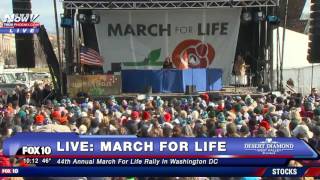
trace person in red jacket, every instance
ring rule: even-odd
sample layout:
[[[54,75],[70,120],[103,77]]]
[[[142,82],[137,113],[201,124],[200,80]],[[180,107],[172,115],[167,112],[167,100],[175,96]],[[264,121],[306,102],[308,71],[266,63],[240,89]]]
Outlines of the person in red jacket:
[[[0,167],[8,167],[12,166],[10,162],[10,159],[8,157],[4,156],[3,152],[1,150],[0,152]]]
[[[4,139],[2,138],[0,138],[0,167],[9,167],[11,166],[10,159],[8,157],[4,156],[2,148],[3,143],[2,145]]]

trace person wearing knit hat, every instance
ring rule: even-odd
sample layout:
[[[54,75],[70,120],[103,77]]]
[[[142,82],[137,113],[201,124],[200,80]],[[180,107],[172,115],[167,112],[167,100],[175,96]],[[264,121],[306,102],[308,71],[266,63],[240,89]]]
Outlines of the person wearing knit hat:
[[[259,127],[263,127],[268,131],[269,131],[271,127],[269,122],[266,120],[264,120],[260,122]]]
[[[81,112],[79,118],[83,118],[88,117],[88,113],[86,112]]]
[[[63,105],[66,104],[66,99],[63,99],[59,102]]]
[[[313,138],[309,139],[309,141],[308,141],[311,146],[316,150],[319,152],[320,152],[320,126],[315,126],[315,128],[314,126],[312,130],[313,132]]]
[[[290,133],[288,128],[282,127],[281,127],[277,130],[276,135],[278,137],[291,137]]]
[[[266,137],[267,133],[267,132],[266,128],[261,126],[261,127],[258,128],[255,133],[256,137],[261,137],[259,138]]]
[[[166,112],[164,115],[164,121],[167,122],[171,122],[172,118],[171,114]]]
[[[128,102],[124,99],[123,101],[122,99],[121,106],[126,110],[128,107]]]
[[[242,100],[241,96],[236,96],[235,99],[238,103],[239,102]]]
[[[222,124],[218,124],[218,126],[215,130],[215,136],[218,137],[224,137],[225,133],[225,132],[224,128]]]
[[[251,97],[250,95],[246,96],[245,101],[245,102],[247,106],[251,106],[252,105],[254,101]]]
[[[99,102],[97,101],[95,101],[94,104],[94,116],[99,122],[100,123],[102,121],[103,117],[103,115],[101,111],[100,110],[101,107]]]
[[[223,112],[225,108],[225,102],[222,100],[218,102],[218,107],[217,105],[216,109],[218,112]]]
[[[37,125],[43,125],[44,123],[45,117],[41,114],[37,114],[34,118],[36,126]]]
[[[210,100],[209,95],[206,93],[202,94],[199,96],[208,104]]]
[[[260,106],[256,106],[258,107],[254,108],[254,113],[258,115],[262,114],[263,110],[262,112],[262,107]]]
[[[290,119],[297,121],[299,123],[301,123],[302,119],[299,111],[297,108],[293,108],[295,109],[291,109],[293,110],[291,111],[289,117],[290,115]]]
[[[17,116],[21,119],[25,119],[27,117],[27,113],[23,110],[20,110],[17,114]]]
[[[205,100],[201,100],[200,104],[199,105],[200,108],[202,109],[206,109],[207,108],[207,104]]]
[[[11,165],[10,158],[6,157],[3,153],[4,152],[0,151],[0,167],[11,167],[12,163]]]
[[[89,111],[92,111],[93,109],[93,103],[94,102],[90,101],[87,103],[87,107]]]
[[[309,141],[307,140],[313,137],[313,132],[310,131],[308,126],[306,125],[299,125],[295,127],[292,132],[292,135],[299,138],[304,139],[307,141]]]
[[[158,95],[156,98],[156,103],[155,104],[157,108],[162,107],[164,103],[164,102]]]
[[[21,133],[23,131],[21,126],[17,125],[15,125],[12,129],[12,136],[18,133]]]
[[[51,120],[55,122],[56,122],[60,121],[61,115],[62,114],[58,111],[53,111],[51,114]]]
[[[300,114],[302,117],[306,117],[313,118],[314,115],[313,104],[309,102],[305,102],[304,106],[301,108]]]
[[[234,111],[236,112],[240,112],[242,108],[242,107],[240,103],[238,103],[234,105]]]
[[[87,128],[85,125],[81,125],[79,128],[79,134],[82,135],[86,134],[88,129]]]
[[[231,111],[227,111],[226,114],[226,120],[229,122],[234,122],[236,120],[237,116],[236,114]]]
[[[186,111],[185,110],[181,110],[183,111],[180,111],[180,117],[183,119],[187,119],[188,117],[188,115]]]
[[[131,120],[138,120],[140,115],[138,111],[132,111],[131,114]]]
[[[233,108],[233,104],[232,103],[227,101],[226,103],[225,101],[224,109],[227,111],[231,111]],[[217,108],[218,111],[223,111],[223,109],[220,110]],[[219,108],[220,108],[220,107],[219,106]]]
[[[213,118],[216,117],[216,113],[213,109],[212,111],[209,111],[208,116],[209,118]]]
[[[208,120],[208,112],[206,111],[202,111],[200,115],[202,119],[206,120],[207,118]]]
[[[224,113],[220,112],[217,116],[217,119],[219,123],[225,123],[226,121],[226,117],[225,119]]]
[[[151,120],[151,116],[150,112],[146,111],[145,110],[142,114],[142,120],[147,121]]]
[[[320,126],[314,126],[312,130],[314,134],[314,137],[319,139],[320,141]],[[319,145],[320,147],[320,144]]]
[[[193,111],[192,111],[191,115],[191,119],[194,121],[198,119],[199,119],[200,114],[199,113],[199,112],[195,110]]]
[[[318,107],[314,109],[314,116],[320,116],[320,107],[318,105]]]
[[[189,105],[193,105],[194,101],[192,96],[190,96],[187,98],[188,102]]]
[[[241,113],[239,113],[236,115],[235,122],[237,125],[242,125],[244,122],[242,118],[242,117]]]
[[[237,132],[237,126],[233,123],[228,123],[226,127],[226,132],[227,130],[226,136],[229,137],[240,137],[240,136]]]
[[[249,137],[250,135],[250,131],[248,126],[246,125],[242,125],[240,129],[240,136],[243,137]]]
[[[144,109],[142,108],[140,109],[147,111],[152,111],[156,108],[154,108],[153,103],[152,101],[147,101],[149,102],[146,102]]]
[[[62,117],[56,119],[56,123],[60,124],[61,125],[67,125],[68,121],[67,117],[65,114],[64,116],[60,116]]]
[[[185,98],[181,98],[181,106],[183,106],[183,107],[187,105],[188,105],[188,100]]]

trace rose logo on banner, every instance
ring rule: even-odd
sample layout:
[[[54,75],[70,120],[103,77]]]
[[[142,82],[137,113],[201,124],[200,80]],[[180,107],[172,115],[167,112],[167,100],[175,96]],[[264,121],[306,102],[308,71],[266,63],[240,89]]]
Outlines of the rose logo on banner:
[[[198,68],[207,68],[213,61],[215,57],[215,51],[212,45],[208,43],[203,43],[202,41],[193,39],[189,39],[183,41],[177,45],[172,54],[172,60],[174,64],[177,69]]]

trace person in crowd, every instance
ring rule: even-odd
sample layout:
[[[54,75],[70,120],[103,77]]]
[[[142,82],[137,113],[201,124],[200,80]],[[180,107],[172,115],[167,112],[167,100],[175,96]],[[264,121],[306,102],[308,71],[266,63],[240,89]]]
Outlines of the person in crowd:
[[[319,102],[320,102],[320,97],[318,93],[318,90],[316,88],[312,88],[311,93],[309,97],[313,98],[314,101]]]
[[[45,84],[44,89],[42,91],[42,97],[43,99],[41,100],[47,100],[45,99],[52,100],[53,100],[54,96],[54,94],[52,92],[52,86],[51,88],[50,84]]]
[[[20,106],[27,105],[36,105],[37,103],[36,102],[32,97],[30,92],[26,92],[24,96],[25,97],[22,97]]]
[[[234,63],[234,71],[236,78],[236,82],[234,82],[238,85],[245,85],[246,83],[246,79],[245,79],[247,64],[246,66],[244,58],[241,55],[237,55],[236,59]]]
[[[34,103],[38,106],[39,106],[43,103],[41,102],[43,99],[43,91],[40,86],[40,84],[36,83],[34,85],[34,89],[32,93],[31,92],[31,97],[34,101]]]
[[[172,58],[169,57],[165,58],[165,60],[163,64],[163,69],[172,69],[173,68],[173,64],[171,59]]]
[[[73,132],[84,135],[135,135],[139,137],[195,137],[199,138],[220,137],[292,137],[305,140],[315,149],[320,151],[320,105],[317,99],[317,93],[314,89],[308,97],[297,94],[275,96],[271,94],[254,97],[248,96],[229,96],[212,99],[211,95],[206,93],[188,97],[176,98],[147,97],[142,100],[136,98],[132,99],[109,97],[105,100],[93,100],[89,97],[81,101],[66,97],[59,100],[54,98],[46,98],[51,90],[47,84],[43,88],[39,85],[36,89],[30,90],[16,89],[15,93],[11,92],[6,94],[4,90],[0,90],[0,144],[7,138],[19,132]],[[8,164],[5,158],[1,163]]]

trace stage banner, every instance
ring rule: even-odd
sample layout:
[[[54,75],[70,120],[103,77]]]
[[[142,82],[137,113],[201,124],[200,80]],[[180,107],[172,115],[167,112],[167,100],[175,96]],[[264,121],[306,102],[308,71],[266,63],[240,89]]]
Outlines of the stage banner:
[[[68,92],[71,97],[76,97],[79,92],[84,92],[88,94],[89,96],[96,97],[100,96],[111,95],[120,94],[121,92],[121,77],[118,75],[69,75],[71,76],[67,76],[67,80]]]
[[[239,31],[241,8],[225,8],[221,9],[186,9],[164,10],[124,10],[120,11],[110,10],[106,11],[102,10],[95,10],[94,13],[100,16],[100,23],[95,25],[100,52],[104,59],[104,72],[112,70],[112,67],[121,67],[123,69],[158,69],[162,68],[163,62],[167,57],[171,58],[175,67],[181,69],[186,67],[193,68],[219,68],[223,70],[223,84],[229,84],[233,65]]]

